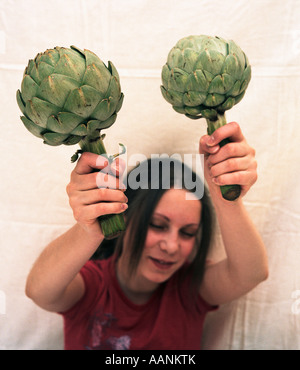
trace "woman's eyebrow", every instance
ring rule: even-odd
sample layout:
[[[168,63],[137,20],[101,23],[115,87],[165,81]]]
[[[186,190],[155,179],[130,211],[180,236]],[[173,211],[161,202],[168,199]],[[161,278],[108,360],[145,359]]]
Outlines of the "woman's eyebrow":
[[[157,216],[165,219],[166,221],[170,222],[170,219],[166,216],[158,212],[156,212],[152,215],[155,216]],[[200,223],[194,222],[196,223],[192,223],[184,225],[182,226],[184,227],[197,226],[198,228],[199,224]]]
[[[170,220],[168,217],[160,213],[156,212],[152,215],[154,216],[158,216],[164,218],[165,220],[169,222]]]

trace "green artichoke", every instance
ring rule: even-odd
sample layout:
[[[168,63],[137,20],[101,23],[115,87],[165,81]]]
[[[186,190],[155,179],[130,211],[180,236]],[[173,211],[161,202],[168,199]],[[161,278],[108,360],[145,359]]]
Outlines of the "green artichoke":
[[[230,109],[242,99],[251,78],[251,68],[247,56],[233,40],[228,41],[220,37],[214,37],[203,35],[196,35],[183,38],[177,42],[168,55],[167,62],[162,69],[162,82],[161,91],[163,96],[173,107],[176,112],[181,113],[192,119],[206,118],[207,124],[207,131],[210,136],[217,128],[226,124],[225,111]],[[223,197],[228,200],[235,200],[240,194],[240,185],[228,185],[220,187]],[[219,145],[224,145],[229,141],[224,141]]]
[[[120,80],[117,70],[112,63],[108,61],[108,67],[92,52],[88,50],[83,51],[71,45],[71,48],[57,47],[38,54],[34,60],[29,60],[28,65],[25,69],[21,85],[21,90],[17,90],[17,103],[24,116],[21,119],[26,128],[34,135],[42,139],[45,144],[55,146],[63,144],[68,145],[79,144],[81,153],[87,151],[106,155],[106,150],[103,143],[103,139],[105,135],[101,135],[101,130],[109,128],[116,120],[118,112],[121,108],[124,96],[121,91]],[[99,219],[105,238],[113,237],[126,228],[123,215],[109,215]],[[77,155],[74,156],[72,161],[76,160]]]

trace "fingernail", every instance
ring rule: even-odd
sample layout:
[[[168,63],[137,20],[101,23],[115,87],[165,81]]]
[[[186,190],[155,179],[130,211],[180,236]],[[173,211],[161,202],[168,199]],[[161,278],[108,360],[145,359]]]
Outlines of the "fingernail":
[[[211,135],[207,142],[207,145],[214,145],[215,141],[215,138],[212,136]]]
[[[128,206],[126,203],[122,203],[121,206],[122,209],[125,210],[129,207]]]
[[[210,151],[213,155],[215,153],[219,150],[219,146],[214,146],[216,147],[211,148]]]

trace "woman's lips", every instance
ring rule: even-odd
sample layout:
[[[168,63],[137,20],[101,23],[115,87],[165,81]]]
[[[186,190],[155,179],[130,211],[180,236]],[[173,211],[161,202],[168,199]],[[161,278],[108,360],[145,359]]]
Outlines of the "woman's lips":
[[[157,268],[162,270],[166,270],[172,267],[175,263],[176,262],[170,261],[162,260],[151,257],[149,257],[152,262]]]

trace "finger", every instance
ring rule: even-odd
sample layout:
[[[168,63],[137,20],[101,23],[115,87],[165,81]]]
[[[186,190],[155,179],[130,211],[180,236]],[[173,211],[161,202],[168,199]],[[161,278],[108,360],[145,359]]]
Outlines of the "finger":
[[[217,144],[218,145],[213,145],[209,144],[210,137],[209,135],[205,135],[200,138],[199,147],[199,152],[200,154],[204,154],[206,156],[210,154],[214,154],[217,153],[220,148],[221,147]]]
[[[86,152],[84,152],[80,157],[75,168],[75,172],[80,175],[82,175],[87,174],[92,172],[96,169],[102,170],[106,168],[107,168],[108,164],[109,164],[108,159],[103,156],[92,153]]]
[[[92,221],[97,219],[98,217],[110,214],[118,214],[124,212],[128,207],[126,203],[114,202],[109,202],[105,203],[99,203],[86,206],[82,207],[82,212],[78,215],[77,220],[84,223],[88,223]]]
[[[219,144],[222,140],[227,139],[234,142],[239,142],[245,139],[244,138],[244,137],[241,130],[239,125],[235,122],[231,122],[222,126],[214,131],[207,143],[208,145],[213,146]]]
[[[230,158],[228,159],[211,166],[209,166],[209,172],[212,177],[216,177],[222,175],[226,173],[229,173],[237,171],[245,171],[251,168],[256,168],[255,166],[256,162],[254,161],[252,157],[248,156],[244,157],[240,157]]]
[[[97,183],[97,172],[88,173],[88,174],[79,175],[75,172],[72,172],[71,177],[71,179],[72,189],[78,191],[87,191],[89,190],[98,188]]]
[[[230,173],[226,173],[222,175],[212,178],[212,180],[215,184],[220,186],[225,185],[230,185],[237,184],[245,187],[249,187],[253,185],[256,181],[257,179],[257,175],[256,171],[251,170],[248,170],[244,171],[238,171]]]
[[[122,177],[125,171],[126,167],[126,162],[121,158],[117,158],[110,164],[111,173],[117,177]]]
[[[105,188],[125,190],[125,186],[122,182],[120,178],[114,176],[102,171],[100,171],[96,173],[96,186],[99,188]]]
[[[88,191],[78,192],[77,197],[77,202],[80,202],[81,204],[88,205],[97,203],[102,202],[114,202],[127,203],[128,199],[122,191],[118,190],[99,188],[101,189],[95,189]]]
[[[215,153],[213,153],[209,156],[208,161],[208,165],[211,166],[217,163],[221,162],[230,158],[241,157],[250,155],[254,156],[254,150],[248,146],[246,142],[242,142],[238,143],[236,142],[232,142],[227,144],[220,148],[220,150]]]

